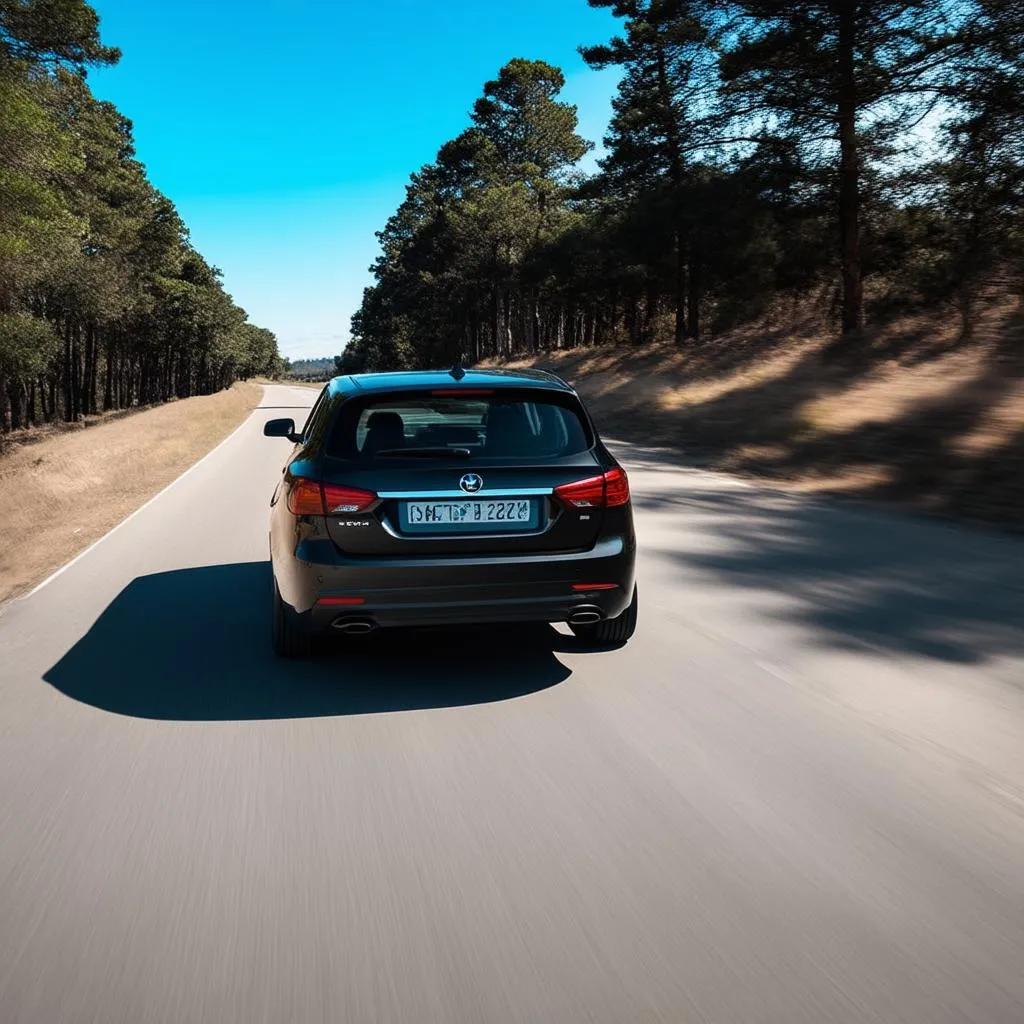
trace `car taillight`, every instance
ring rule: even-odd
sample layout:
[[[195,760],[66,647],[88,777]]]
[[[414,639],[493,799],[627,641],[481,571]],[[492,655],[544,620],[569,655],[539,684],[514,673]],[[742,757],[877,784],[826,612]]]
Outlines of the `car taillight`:
[[[378,499],[375,493],[355,488],[321,483],[303,478],[296,478],[292,483],[288,497],[288,508],[296,516],[322,516],[328,514],[356,514],[367,511]]]
[[[585,508],[620,507],[630,502],[630,494],[627,476],[621,468],[615,468],[600,476],[585,479],[556,487],[554,493],[557,498],[571,507]]]
[[[603,507],[605,494],[605,483],[603,475],[556,487],[554,492],[556,496],[565,503],[574,507]]]
[[[604,477],[605,483],[605,502],[607,507],[619,507],[628,504],[630,500],[630,490],[627,475],[621,468],[615,468],[606,473]]]
[[[367,511],[377,500],[377,495],[373,492],[355,488],[326,484],[323,487],[325,506],[328,514],[357,514]]]
[[[298,516],[323,516],[324,512],[323,494],[319,482],[298,478],[292,482],[288,495],[288,507],[291,513]]]

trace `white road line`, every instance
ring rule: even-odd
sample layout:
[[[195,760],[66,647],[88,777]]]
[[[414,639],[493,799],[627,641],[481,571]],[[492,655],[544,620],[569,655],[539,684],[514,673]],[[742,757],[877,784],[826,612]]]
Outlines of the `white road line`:
[[[17,602],[28,599],[64,573],[85,557],[98,546],[141,513],[231,441],[247,424],[258,409],[254,408],[248,417],[225,438],[147,501],[41,582],[26,594],[0,605],[0,616],[9,607]],[[264,394],[260,402],[266,398],[264,385]]]

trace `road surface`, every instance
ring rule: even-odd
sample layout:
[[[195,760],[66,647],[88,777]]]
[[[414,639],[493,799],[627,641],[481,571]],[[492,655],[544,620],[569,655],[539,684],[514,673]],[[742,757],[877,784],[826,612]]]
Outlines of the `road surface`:
[[[676,465],[656,452],[622,449],[634,486],[640,542],[641,625],[634,641],[618,653],[586,654],[552,630],[383,636],[304,666],[277,662],[268,651],[267,501],[288,444],[260,436],[266,418],[302,414],[317,392],[273,385],[259,410],[220,448],[49,584],[0,613],[0,1020],[5,1024],[244,1024],[298,1022],[609,1022],[1021,1024],[1024,1009],[1024,544],[1013,539],[876,511],[795,499]]]

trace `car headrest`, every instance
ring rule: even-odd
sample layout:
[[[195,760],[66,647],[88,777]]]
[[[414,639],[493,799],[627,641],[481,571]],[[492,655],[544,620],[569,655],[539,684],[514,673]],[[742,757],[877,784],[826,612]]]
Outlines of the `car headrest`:
[[[492,455],[515,454],[527,448],[534,438],[524,409],[520,403],[499,403],[491,406],[487,417],[485,451]]]
[[[404,427],[403,420],[399,413],[391,411],[378,411],[373,413],[368,417],[367,424],[368,429],[382,428],[383,429],[395,429],[396,426],[402,428]]]
[[[390,411],[379,411],[371,414],[367,421],[367,434],[362,448],[364,452],[372,452],[390,448],[403,447],[405,443],[404,424],[402,418],[398,413]]]

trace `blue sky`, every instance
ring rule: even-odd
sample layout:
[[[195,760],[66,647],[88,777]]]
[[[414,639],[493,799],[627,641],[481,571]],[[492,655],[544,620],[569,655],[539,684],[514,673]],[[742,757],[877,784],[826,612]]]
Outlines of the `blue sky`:
[[[587,70],[576,52],[577,45],[609,39],[617,24],[607,11],[590,9],[585,0],[254,0],[180,0],[171,6],[137,0],[95,0],[104,41],[124,51],[119,66],[89,74],[95,94],[112,101],[134,122],[138,153],[155,185],[177,204],[203,256],[223,270],[226,287],[254,322],[277,332],[282,353],[293,358],[339,353],[377,250],[374,234],[401,200],[408,174],[433,158],[440,144],[467,126],[469,109],[485,83],[512,57],[543,59],[562,67],[568,80],[563,98],[579,107],[581,133],[598,144],[609,119],[615,75]]]

